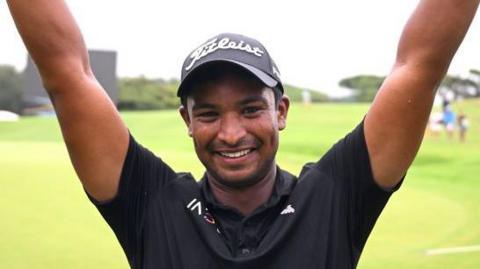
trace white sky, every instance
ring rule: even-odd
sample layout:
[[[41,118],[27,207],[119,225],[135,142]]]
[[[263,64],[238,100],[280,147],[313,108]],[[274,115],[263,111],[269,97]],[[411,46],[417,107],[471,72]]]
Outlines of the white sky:
[[[334,95],[339,93],[337,82],[344,77],[360,74],[372,74],[385,75],[389,70],[395,55],[397,41],[403,26],[418,0],[341,0],[319,1],[246,0],[238,1],[214,0],[183,0],[167,1],[139,0],[133,1],[111,0],[67,0],[83,32],[87,45],[91,49],[118,50],[118,65],[117,72],[119,76],[134,76],[142,74],[147,76],[168,78],[179,77],[181,64],[188,53],[207,39],[220,32],[234,32],[258,38],[267,48],[279,67],[284,82],[329,92]],[[24,69],[26,51],[15,29],[4,1],[0,1],[0,64],[13,64],[19,69]],[[480,69],[480,22],[477,18],[450,68],[452,74],[467,74],[470,68]]]

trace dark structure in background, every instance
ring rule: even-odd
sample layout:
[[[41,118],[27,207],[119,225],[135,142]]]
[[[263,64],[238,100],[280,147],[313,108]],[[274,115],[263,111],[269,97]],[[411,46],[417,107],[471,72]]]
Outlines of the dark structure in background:
[[[28,57],[26,69],[24,71],[24,83],[23,96],[24,110],[23,114],[53,114],[53,108],[46,92],[42,84],[37,68],[30,57]],[[118,103],[118,86],[116,73],[117,53],[114,51],[104,51],[90,50],[89,53],[91,67],[98,81],[103,87],[115,105]]]

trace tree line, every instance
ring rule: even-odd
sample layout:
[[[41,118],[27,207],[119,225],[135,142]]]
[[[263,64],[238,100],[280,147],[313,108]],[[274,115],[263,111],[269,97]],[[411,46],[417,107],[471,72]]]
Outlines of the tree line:
[[[21,74],[19,74],[13,66],[4,65],[0,65],[0,110],[6,110],[14,112],[20,114],[22,107],[22,98],[23,80]]]
[[[179,107],[180,103],[176,93],[180,81],[176,79],[167,80],[163,79],[149,78],[142,76],[136,77],[122,77],[118,79],[118,101],[117,106],[119,110],[146,110],[175,109]],[[15,70],[14,66],[4,65],[0,65],[0,110],[8,110],[20,114],[23,108],[22,94],[23,84],[23,74]],[[286,84],[284,89],[293,102],[302,102],[302,93],[305,89]],[[306,89],[310,94],[311,102],[323,102],[328,101],[328,96],[322,93],[314,91],[310,89]]]
[[[121,110],[143,110],[166,109],[178,108],[180,104],[179,99],[176,94],[179,84],[177,79],[166,80],[162,79],[150,79],[143,77],[135,77],[131,78],[119,78],[119,95],[118,108]],[[329,100],[327,95],[310,89],[303,89],[285,83],[284,87],[287,94],[292,102],[302,102],[302,92],[306,90],[310,92],[311,102],[325,102]]]
[[[454,99],[464,98],[462,99],[471,98],[476,98],[480,97],[480,70],[470,69],[468,78],[464,78],[457,75],[451,75],[447,74],[439,87],[438,91],[439,95],[446,97],[446,95],[451,94]],[[386,77],[387,76],[363,75],[354,76],[342,79],[339,83],[340,86],[351,90],[353,94],[350,98],[356,102],[371,102],[374,98]]]
[[[122,77],[118,79],[118,104],[117,106],[119,110],[147,110],[170,109],[178,108],[179,102],[176,93],[179,83],[178,79],[172,79],[168,80],[147,78],[143,76],[137,77]],[[6,110],[21,114],[23,107],[22,99],[23,79],[23,75],[12,66],[6,65],[0,65],[0,110]],[[385,79],[385,76],[365,75],[359,75],[351,77],[345,78],[339,81],[339,86],[352,90],[352,95],[341,101],[364,102],[371,102]],[[446,76],[439,88],[439,95],[453,94],[454,98],[465,98],[480,97],[480,70],[471,69],[468,78],[463,78],[459,76],[449,75]],[[292,102],[302,102],[303,91],[309,91],[311,102],[324,102],[331,101],[327,95],[311,89],[306,89],[287,84],[284,84],[285,92],[290,98]]]

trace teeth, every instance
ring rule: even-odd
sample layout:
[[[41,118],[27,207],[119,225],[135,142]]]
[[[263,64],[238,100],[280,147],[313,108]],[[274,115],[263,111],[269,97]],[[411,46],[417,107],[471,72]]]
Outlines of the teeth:
[[[236,158],[241,157],[249,153],[252,150],[246,149],[248,150],[245,150],[237,152],[230,153],[224,152],[220,152],[221,155],[227,157],[232,158]]]

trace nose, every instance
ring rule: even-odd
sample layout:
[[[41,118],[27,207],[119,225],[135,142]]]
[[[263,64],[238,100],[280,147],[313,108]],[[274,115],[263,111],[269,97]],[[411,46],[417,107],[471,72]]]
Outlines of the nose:
[[[236,115],[230,114],[228,115],[224,115],[221,120],[219,133],[218,134],[218,139],[224,143],[229,146],[235,146],[239,145],[246,134],[246,131],[243,125],[241,119]]]

